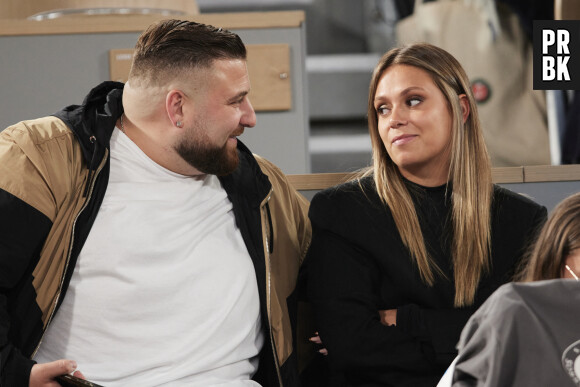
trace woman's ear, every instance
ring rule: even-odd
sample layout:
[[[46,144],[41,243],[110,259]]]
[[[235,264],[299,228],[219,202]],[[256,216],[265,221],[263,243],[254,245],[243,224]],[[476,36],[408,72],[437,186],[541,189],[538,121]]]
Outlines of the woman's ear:
[[[462,111],[462,112],[463,123],[465,123],[468,117],[469,117],[470,111],[469,101],[466,95],[467,94],[460,94],[459,97],[459,101]]]
[[[183,126],[184,116],[184,110],[183,112],[185,96],[183,92],[179,90],[172,90],[167,93],[166,99],[166,109],[169,118],[173,125],[180,128]]]

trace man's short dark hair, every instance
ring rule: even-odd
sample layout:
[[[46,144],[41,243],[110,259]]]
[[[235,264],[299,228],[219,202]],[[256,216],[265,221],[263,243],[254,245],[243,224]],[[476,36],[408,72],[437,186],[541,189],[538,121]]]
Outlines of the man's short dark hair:
[[[153,84],[161,84],[177,73],[197,68],[208,68],[214,60],[223,59],[246,59],[246,48],[238,35],[227,30],[209,25],[188,21],[171,19],[158,22],[152,25],[140,36],[136,45],[129,79],[136,78],[147,80]]]

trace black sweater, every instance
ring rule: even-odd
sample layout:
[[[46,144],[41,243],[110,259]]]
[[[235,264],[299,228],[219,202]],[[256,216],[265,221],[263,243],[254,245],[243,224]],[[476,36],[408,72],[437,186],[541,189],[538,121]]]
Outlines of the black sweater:
[[[494,290],[510,280],[524,250],[546,218],[546,209],[530,200],[498,186],[494,187],[492,210],[492,238],[491,271],[481,279],[473,306],[459,309],[454,307],[453,267],[450,256],[452,229],[449,221],[450,195],[445,186],[428,188],[405,182],[413,198],[428,252],[448,278],[437,277],[433,288],[421,281],[418,271],[400,237],[390,211],[381,201],[371,177],[362,180],[364,192],[355,181],[322,191],[313,198],[309,214],[313,227],[313,239],[307,259],[308,295],[315,309],[318,330],[327,352],[332,386],[435,386],[457,353],[455,347],[463,327],[469,318]],[[380,323],[378,310],[397,308],[397,325],[387,327]]]

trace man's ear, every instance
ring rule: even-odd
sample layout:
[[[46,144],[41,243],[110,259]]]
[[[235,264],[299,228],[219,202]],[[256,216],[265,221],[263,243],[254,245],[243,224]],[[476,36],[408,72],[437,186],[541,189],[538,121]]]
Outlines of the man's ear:
[[[470,108],[468,99],[466,95],[464,94],[460,94],[459,97],[459,101],[462,111],[463,124],[464,123],[465,123],[470,113]]]
[[[178,90],[172,90],[167,93],[166,99],[166,109],[169,118],[173,125],[177,127],[183,127],[184,115],[183,107],[184,105],[185,95],[182,91]]]

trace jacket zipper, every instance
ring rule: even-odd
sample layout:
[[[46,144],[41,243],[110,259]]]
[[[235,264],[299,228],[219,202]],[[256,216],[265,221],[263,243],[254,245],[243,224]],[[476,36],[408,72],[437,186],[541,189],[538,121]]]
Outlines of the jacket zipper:
[[[269,235],[264,235],[270,233],[272,235],[273,231],[270,226],[271,223],[264,219],[264,217],[269,215],[264,213],[264,207],[267,206],[273,192],[273,188],[271,188],[266,198],[262,202],[260,206],[263,229],[263,237],[264,242],[265,254],[267,265],[267,315],[269,326],[269,335],[275,366],[280,387],[283,387],[281,373],[275,345],[272,331],[271,308],[271,269],[270,271],[271,263],[270,258],[271,248],[269,240],[270,240]]]
[[[75,231],[77,220],[86,208],[92,197],[93,189],[97,179],[105,164],[105,162],[101,162],[99,168],[93,173],[89,172],[89,177],[92,176],[93,180],[89,182],[90,186],[86,187],[85,194],[88,190],[88,194],[83,206],[77,214],[73,222],[71,238],[69,249],[62,277],[60,282],[59,289],[48,320],[46,324],[41,337],[34,351],[30,358],[34,358],[42,342],[47,329],[53,319],[62,291],[63,284],[70,261],[73,246],[75,237]],[[103,161],[106,161],[108,154],[108,150],[105,150],[105,155]]]

